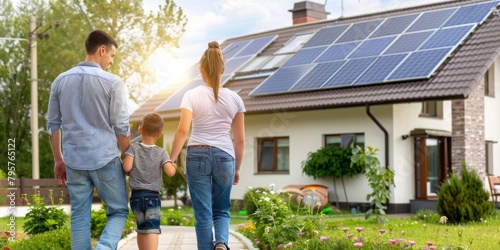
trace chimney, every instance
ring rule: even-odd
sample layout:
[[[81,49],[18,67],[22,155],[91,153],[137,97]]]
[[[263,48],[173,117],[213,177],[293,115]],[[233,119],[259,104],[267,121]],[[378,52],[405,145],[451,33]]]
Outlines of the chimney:
[[[294,9],[288,11],[292,12],[293,25],[318,21],[325,20],[328,14],[331,14],[325,11],[325,5],[308,1],[301,2],[296,2],[294,5]]]

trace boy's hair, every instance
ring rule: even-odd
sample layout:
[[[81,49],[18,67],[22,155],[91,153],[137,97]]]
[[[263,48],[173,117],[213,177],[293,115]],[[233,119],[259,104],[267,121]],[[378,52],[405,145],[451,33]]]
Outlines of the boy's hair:
[[[116,49],[117,47],[118,49],[118,45],[115,39],[111,36],[105,32],[101,30],[92,30],[88,35],[85,41],[85,45],[86,51],[88,55],[94,54],[101,45],[107,46],[106,47],[106,51],[108,51],[111,49],[111,45],[114,45]]]
[[[161,116],[157,113],[149,113],[144,116],[142,122],[141,127],[144,135],[151,136],[157,136],[163,130],[164,122]]]

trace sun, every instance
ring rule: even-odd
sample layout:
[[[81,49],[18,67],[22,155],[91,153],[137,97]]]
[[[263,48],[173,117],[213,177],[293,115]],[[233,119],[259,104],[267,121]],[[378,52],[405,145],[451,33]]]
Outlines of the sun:
[[[160,87],[158,91],[169,85],[178,83],[184,81],[183,76],[188,69],[192,60],[176,57],[163,48],[159,48],[150,57],[147,62],[149,67],[156,75],[156,85]],[[173,52],[178,54],[178,50],[173,50]]]

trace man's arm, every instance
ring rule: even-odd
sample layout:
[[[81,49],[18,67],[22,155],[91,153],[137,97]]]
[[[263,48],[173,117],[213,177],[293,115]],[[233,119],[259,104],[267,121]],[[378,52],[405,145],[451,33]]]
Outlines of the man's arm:
[[[67,186],[66,185],[66,167],[62,153],[61,146],[61,135],[60,130],[55,130],[57,131],[53,131],[49,138],[49,142],[51,147],[54,158],[54,173],[59,185]]]
[[[118,143],[119,148],[122,155],[124,154],[124,153],[129,147],[131,143],[130,142],[130,138],[129,136],[117,135],[116,136]]]

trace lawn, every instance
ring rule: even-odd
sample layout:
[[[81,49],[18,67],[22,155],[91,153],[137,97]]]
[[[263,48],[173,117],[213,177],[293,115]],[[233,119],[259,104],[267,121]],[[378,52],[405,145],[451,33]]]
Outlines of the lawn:
[[[403,247],[405,243],[410,247],[413,242],[412,249],[500,249],[500,210],[496,210],[491,217],[483,219],[479,222],[460,224],[440,223],[440,216],[435,213],[428,212],[401,218],[389,216],[388,222],[381,225],[377,225],[374,219],[365,220],[364,216],[356,215],[353,216],[345,214],[324,216],[325,228],[319,232],[318,237],[324,236],[329,240],[336,241],[348,238],[353,242],[364,242],[362,249],[371,249],[370,244],[375,243],[394,244],[395,246],[386,249],[398,249]],[[247,236],[254,243],[260,239],[252,239],[254,225],[250,222],[244,225],[240,225],[237,231]],[[436,248],[429,248],[430,245],[438,247]],[[288,242],[281,242],[284,245]]]

